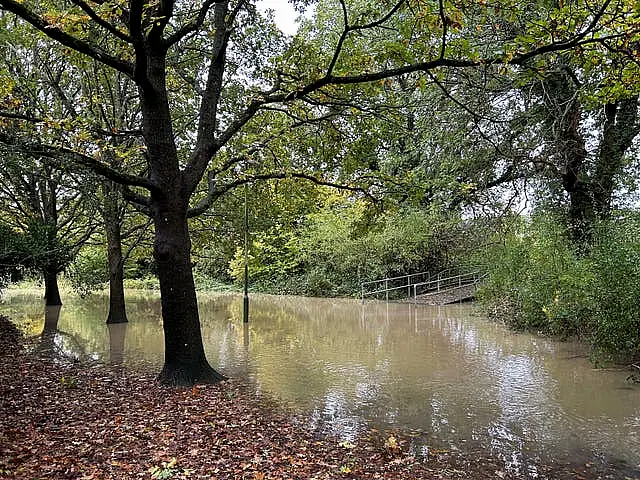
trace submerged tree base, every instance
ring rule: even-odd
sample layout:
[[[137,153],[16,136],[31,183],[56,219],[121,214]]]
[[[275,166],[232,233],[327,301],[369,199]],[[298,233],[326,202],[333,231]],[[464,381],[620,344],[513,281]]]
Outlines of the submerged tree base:
[[[215,384],[227,380],[227,377],[218,372],[214,369],[205,361],[194,365],[170,363],[166,363],[156,380],[163,385],[170,386],[192,386],[198,384]]]

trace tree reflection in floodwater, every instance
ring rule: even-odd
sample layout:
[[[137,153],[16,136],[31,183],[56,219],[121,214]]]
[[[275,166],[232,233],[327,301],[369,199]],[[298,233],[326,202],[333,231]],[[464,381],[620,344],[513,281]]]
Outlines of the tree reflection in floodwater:
[[[125,352],[125,342],[128,325],[128,323],[111,323],[106,325],[109,333],[109,363],[113,365],[120,365],[124,364]]]

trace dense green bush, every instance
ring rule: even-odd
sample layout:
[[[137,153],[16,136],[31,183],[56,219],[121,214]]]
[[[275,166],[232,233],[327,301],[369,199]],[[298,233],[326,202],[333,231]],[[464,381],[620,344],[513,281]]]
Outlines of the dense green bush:
[[[296,273],[300,267],[300,256],[296,239],[292,231],[284,228],[279,223],[271,228],[253,235],[247,259],[249,266],[251,283],[257,286],[262,290],[269,290],[273,283]],[[238,248],[234,257],[230,263],[229,268],[230,275],[239,283],[244,282],[244,252],[243,248]]]
[[[19,267],[22,263],[21,242],[21,237],[12,229],[8,226],[0,223],[0,299],[3,290],[19,272]]]
[[[388,212],[371,221],[367,203],[356,201],[344,201],[343,197],[336,196],[328,199],[327,204],[321,211],[306,216],[305,221],[294,229],[277,226],[254,236],[249,254],[250,281],[253,288],[270,292],[319,296],[346,296],[359,294],[361,282],[430,270],[436,271],[448,265],[457,247],[460,228],[459,219],[449,218],[438,212],[409,209]],[[244,269],[243,250],[238,249],[230,267],[230,273],[237,282],[242,282]]]
[[[126,289],[153,290],[160,290],[159,282],[158,278],[153,275],[146,275],[138,278],[125,278],[123,283]]]
[[[34,221],[29,221],[24,231],[16,231],[6,224],[0,223],[0,289],[8,284],[10,280],[17,280],[24,274],[40,274],[44,271],[59,273],[66,269],[73,259],[73,250],[65,240],[61,239],[55,226]]]
[[[99,246],[89,246],[82,249],[68,268],[67,267],[66,276],[74,290],[81,296],[89,295],[94,290],[102,288],[109,279],[108,262],[106,248]]]
[[[596,232],[596,241],[590,256],[594,267],[590,292],[593,297],[592,314],[592,337],[593,343],[599,354],[611,354],[631,358],[640,355],[640,220],[635,215],[610,223],[601,225]]]
[[[636,356],[640,350],[640,287],[638,283],[640,267],[639,221],[633,218],[620,219],[617,223],[602,223],[594,233],[594,243],[589,251],[573,249],[567,231],[552,216],[536,216],[529,220],[523,219],[516,220],[511,231],[485,251],[484,256],[492,260],[486,265],[489,272],[488,282],[478,295],[488,309],[514,328],[565,337],[577,336],[591,341],[595,357],[603,359],[615,356],[619,358]]]
[[[28,221],[26,229],[21,236],[22,237],[23,265],[36,271],[50,271],[58,273],[64,271],[74,259],[74,251],[66,240],[60,237],[57,226],[53,224],[42,223],[37,221]]]
[[[230,257],[232,259],[235,249],[232,241],[215,241],[206,245],[206,247],[194,248],[192,254],[194,265],[194,274],[206,282],[205,278],[214,279],[219,283],[230,283],[232,280],[229,270]]]

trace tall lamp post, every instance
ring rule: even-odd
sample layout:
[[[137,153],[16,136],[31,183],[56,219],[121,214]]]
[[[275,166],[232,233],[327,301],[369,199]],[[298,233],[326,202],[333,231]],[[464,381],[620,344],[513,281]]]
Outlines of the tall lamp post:
[[[248,285],[248,213],[247,190],[247,182],[244,185],[244,287],[243,310],[243,323],[247,324],[249,320],[249,308]]]

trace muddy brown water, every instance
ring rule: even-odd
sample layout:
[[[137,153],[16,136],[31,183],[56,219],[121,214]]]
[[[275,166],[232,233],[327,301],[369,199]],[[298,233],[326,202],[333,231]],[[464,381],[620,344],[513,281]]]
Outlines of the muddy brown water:
[[[409,430],[416,436],[416,448],[424,451],[429,448],[469,451],[481,448],[502,459],[508,469],[535,477],[536,463],[552,461],[579,464],[600,462],[624,473],[620,478],[640,472],[640,386],[625,381],[630,371],[614,368],[596,369],[589,361],[584,345],[514,333],[475,314],[471,304],[440,307],[348,300],[269,296],[252,296],[249,326],[242,324],[242,298],[234,295],[200,295],[200,309],[206,353],[212,365],[228,376],[247,378],[257,389],[305,411],[311,425],[352,441],[367,428]],[[39,291],[8,290],[0,311],[27,326],[34,335],[47,330],[48,346],[68,355],[105,362],[163,364],[163,339],[158,296],[153,293],[131,293],[128,297],[129,324],[106,327],[107,298],[101,294],[83,299],[67,295],[61,311],[49,310],[47,325]]]

